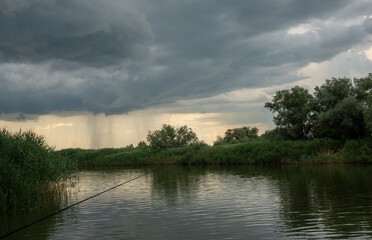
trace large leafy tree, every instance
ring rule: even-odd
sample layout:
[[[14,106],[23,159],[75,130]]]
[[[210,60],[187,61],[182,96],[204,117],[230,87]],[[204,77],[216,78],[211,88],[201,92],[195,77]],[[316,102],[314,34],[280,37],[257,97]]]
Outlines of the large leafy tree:
[[[365,134],[365,128],[363,112],[363,104],[359,98],[365,98],[362,90],[356,90],[349,78],[332,78],[331,80],[327,80],[323,85],[315,88],[313,105],[314,113],[313,117],[314,133],[314,137],[328,137],[343,140],[351,138],[362,138]]]
[[[372,136],[372,73],[369,74],[369,75],[363,78],[355,79],[354,78],[355,90],[356,96],[361,105],[363,112],[365,128],[367,135]]]
[[[296,86],[289,90],[284,90],[276,92],[271,102],[266,102],[264,106],[274,113],[274,122],[281,131],[292,140],[307,139],[310,137],[311,126],[310,117],[312,111],[311,104],[313,98],[311,94],[309,94],[308,90],[298,86]]]
[[[320,113],[316,115],[314,122],[314,137],[327,137],[341,140],[361,138],[365,135],[364,124],[363,110],[359,102],[353,97],[349,96],[350,97],[345,98],[335,105],[335,107],[328,110]]]
[[[183,126],[179,128],[175,128],[171,125],[163,124],[162,128],[153,132],[149,131],[147,137],[147,141],[150,147],[157,149],[162,149],[169,148],[186,146],[198,142],[197,134],[192,131],[192,129],[187,127],[188,126]]]
[[[372,136],[372,74],[362,78],[357,78],[352,81],[348,78],[334,78],[325,81],[324,85],[318,86],[314,89],[314,97],[309,94],[307,90],[296,86],[290,90],[286,90],[278,91],[274,96],[271,102],[266,102],[265,107],[270,109],[274,114],[274,122],[278,127],[273,131],[267,132],[266,136],[272,138],[280,137],[285,139],[288,138],[295,140],[300,139],[324,137],[342,140],[362,138],[366,136]]]
[[[314,110],[318,112],[325,112],[333,108],[340,102],[347,97],[352,96],[354,91],[351,80],[347,78],[332,78],[331,80],[327,80],[323,85],[315,87],[314,92],[315,99],[314,103]]]

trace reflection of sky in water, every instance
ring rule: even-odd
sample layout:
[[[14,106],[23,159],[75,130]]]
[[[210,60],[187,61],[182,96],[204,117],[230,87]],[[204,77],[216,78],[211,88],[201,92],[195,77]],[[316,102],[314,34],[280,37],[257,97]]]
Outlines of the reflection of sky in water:
[[[249,236],[273,236],[273,224],[275,215],[277,198],[273,197],[268,191],[269,182],[262,179],[242,179],[237,176],[223,176],[211,173],[207,173],[195,182],[191,179],[183,182],[179,180],[167,186],[167,191],[163,191],[156,186],[150,186],[149,178],[140,179],[120,189],[114,190],[104,197],[104,201],[100,201],[99,208],[91,209],[91,206],[82,207],[80,211],[84,211],[84,224],[93,225],[93,229],[89,231],[88,235],[95,236],[105,236],[105,227],[110,228],[113,235],[124,234],[125,238],[164,239],[182,239],[183,237],[196,239],[201,237],[206,238],[210,237],[225,238],[235,234]],[[193,181],[195,185],[184,187],[182,183],[189,184]],[[87,237],[87,233],[80,232],[80,237]]]
[[[41,224],[15,235],[13,239],[29,238],[38,239],[43,235],[48,239],[87,239],[96,238],[119,239],[275,239],[322,237],[357,237],[371,235],[371,206],[364,206],[371,198],[371,187],[349,197],[345,201],[337,197],[337,190],[341,185],[339,196],[346,196],[347,191],[355,185],[364,186],[363,174],[359,174],[363,180],[351,181],[349,177],[338,179],[342,171],[331,172],[301,171],[295,168],[290,170],[282,169],[274,169],[238,167],[233,170],[223,169],[188,167],[173,167],[154,168],[154,172],[83,203]],[[80,172],[73,202],[78,201],[142,174],[150,169],[109,169],[100,171],[90,170]],[[368,199],[355,198],[353,207],[347,201],[356,196]],[[350,186],[341,181],[350,182]],[[314,175],[319,175],[316,180]],[[328,178],[328,183],[323,180]]]

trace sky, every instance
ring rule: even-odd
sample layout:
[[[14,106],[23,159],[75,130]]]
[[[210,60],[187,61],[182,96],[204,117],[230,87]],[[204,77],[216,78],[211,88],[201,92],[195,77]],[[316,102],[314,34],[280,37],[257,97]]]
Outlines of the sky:
[[[147,133],[161,128],[162,124],[170,124],[176,127],[186,125],[194,130],[200,139],[210,144],[229,128],[248,126],[260,128],[260,133],[273,128],[272,115],[264,106],[278,90],[289,89],[297,85],[311,90],[333,77],[363,77],[372,71],[372,0],[366,0],[208,0],[0,0],[0,127],[5,127],[11,131],[32,130],[44,136],[49,144],[57,149],[78,147],[85,148],[123,147],[146,139]]]

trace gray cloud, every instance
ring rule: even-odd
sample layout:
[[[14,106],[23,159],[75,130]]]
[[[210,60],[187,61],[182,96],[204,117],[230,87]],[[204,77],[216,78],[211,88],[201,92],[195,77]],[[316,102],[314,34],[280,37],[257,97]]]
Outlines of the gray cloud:
[[[84,0],[80,1],[72,0],[26,0],[22,1],[18,0],[13,2],[7,1],[2,3],[3,10],[0,14],[0,42],[1,62],[38,62],[56,59],[74,62],[84,65],[99,67],[119,63],[125,60],[134,60],[147,56],[148,44],[152,40],[153,36],[149,26],[143,16],[122,3],[115,1]]]
[[[33,120],[34,121],[38,120],[38,115],[32,115],[20,113],[12,113],[10,114],[0,114],[0,118],[1,120],[17,122],[24,122],[29,120]]]
[[[0,113],[44,114],[65,111],[85,111],[110,114],[120,113],[151,106],[171,103],[178,100],[208,97],[240,88],[252,88],[272,86],[296,81],[301,78],[296,71],[310,63],[329,60],[352,47],[370,45],[371,18],[365,18],[372,10],[372,4],[366,0],[357,1],[345,0],[323,1],[288,0],[278,1],[265,0],[257,1],[179,1],[145,0],[121,1],[117,0],[101,1],[54,0],[12,1],[5,0],[0,6]],[[302,28],[307,27],[298,33],[288,30]]]
[[[367,33],[372,34],[372,18],[369,18],[365,20],[364,23],[364,29]]]

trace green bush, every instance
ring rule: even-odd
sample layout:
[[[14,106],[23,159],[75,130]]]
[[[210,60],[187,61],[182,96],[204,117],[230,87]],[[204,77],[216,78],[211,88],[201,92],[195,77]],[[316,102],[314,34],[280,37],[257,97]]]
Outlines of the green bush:
[[[372,162],[372,139],[367,139],[369,140],[352,140],[346,141],[342,150],[339,154],[341,159],[342,159],[346,162],[363,163],[365,163]]]

